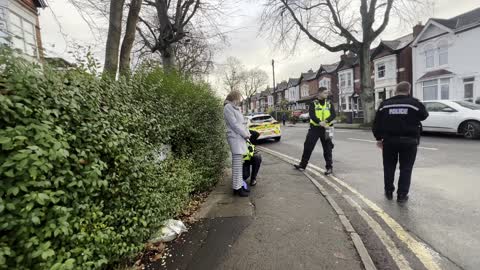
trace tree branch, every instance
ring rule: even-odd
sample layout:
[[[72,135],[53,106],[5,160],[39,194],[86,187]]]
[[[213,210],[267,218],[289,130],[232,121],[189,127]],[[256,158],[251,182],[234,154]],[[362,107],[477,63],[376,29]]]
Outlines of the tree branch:
[[[360,43],[341,23],[339,19],[340,14],[336,12],[331,2],[331,0],[326,0],[326,3],[331,12],[335,25],[341,32],[342,36],[351,41],[355,44],[359,44]]]
[[[303,32],[307,35],[309,39],[326,49],[332,52],[336,52],[349,50],[351,47],[350,45],[346,43],[335,46],[331,46],[313,36],[303,25],[302,23],[295,14],[295,13],[292,8],[288,5],[287,0],[282,0],[280,1],[284,4],[284,8],[287,9],[290,14],[302,32]]]
[[[394,0],[387,0],[387,6],[384,15],[384,19],[382,24],[373,34],[372,40],[376,39],[385,29],[388,24],[390,15],[390,12],[392,8]]]

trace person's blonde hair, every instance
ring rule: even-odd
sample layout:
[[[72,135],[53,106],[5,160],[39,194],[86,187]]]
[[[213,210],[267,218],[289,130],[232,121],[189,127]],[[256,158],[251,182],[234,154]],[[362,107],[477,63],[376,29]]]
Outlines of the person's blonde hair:
[[[238,101],[240,101],[242,97],[241,92],[237,90],[234,90],[232,91],[227,95],[226,100],[227,101],[233,102]]]

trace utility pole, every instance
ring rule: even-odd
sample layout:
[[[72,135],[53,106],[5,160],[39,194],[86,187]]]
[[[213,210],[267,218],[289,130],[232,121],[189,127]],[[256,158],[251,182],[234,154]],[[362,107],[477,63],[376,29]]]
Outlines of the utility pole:
[[[275,101],[275,62],[273,58],[272,60],[272,64],[273,80],[273,87],[272,94],[274,103],[273,106],[275,110],[275,119],[277,119],[277,111]]]

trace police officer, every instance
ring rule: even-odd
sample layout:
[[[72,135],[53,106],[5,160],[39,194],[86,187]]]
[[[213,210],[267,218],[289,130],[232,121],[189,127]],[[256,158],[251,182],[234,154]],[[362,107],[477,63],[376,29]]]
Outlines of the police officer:
[[[250,130],[251,136],[249,141],[247,141],[247,146],[248,152],[244,155],[243,172],[243,180],[246,181],[250,176],[250,186],[254,187],[257,183],[256,179],[262,162],[262,157],[260,153],[255,149],[255,145],[258,138],[260,134],[256,131]]]
[[[304,145],[304,150],[300,164],[293,166],[297,169],[304,170],[308,164],[309,160],[317,142],[320,138],[322,145],[324,158],[326,163],[326,170],[325,175],[329,175],[333,173],[333,169],[332,164],[333,164],[332,157],[333,142],[326,132],[326,128],[329,127],[336,116],[335,110],[333,104],[328,99],[329,91],[324,87],[320,87],[317,99],[312,102],[309,107],[310,124],[310,128],[308,131]]]
[[[385,189],[385,195],[389,200],[393,199],[393,193],[395,189],[394,182],[396,168],[398,160],[400,164],[400,175],[398,184],[397,197],[397,202],[407,202],[411,179],[412,170],[415,161],[420,137],[421,125],[421,121],[425,120],[428,116],[425,106],[418,100],[410,96],[411,86],[409,82],[402,82],[397,85],[395,96],[382,102],[378,109],[373,126],[373,133],[377,141],[377,146],[383,150],[384,181]]]

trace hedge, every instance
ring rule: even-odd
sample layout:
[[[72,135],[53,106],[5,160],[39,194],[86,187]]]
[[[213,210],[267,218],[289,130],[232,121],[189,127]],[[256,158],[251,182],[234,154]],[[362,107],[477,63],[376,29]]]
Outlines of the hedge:
[[[159,67],[141,70],[127,80],[113,81],[104,79],[81,68],[62,72],[35,66],[5,53],[0,53],[0,269],[106,269],[123,258],[131,256],[142,250],[143,244],[160,225],[162,221],[178,214],[188,201],[192,193],[207,190],[215,184],[225,165],[226,153],[221,102],[206,84],[199,84],[173,74],[165,75]]]

